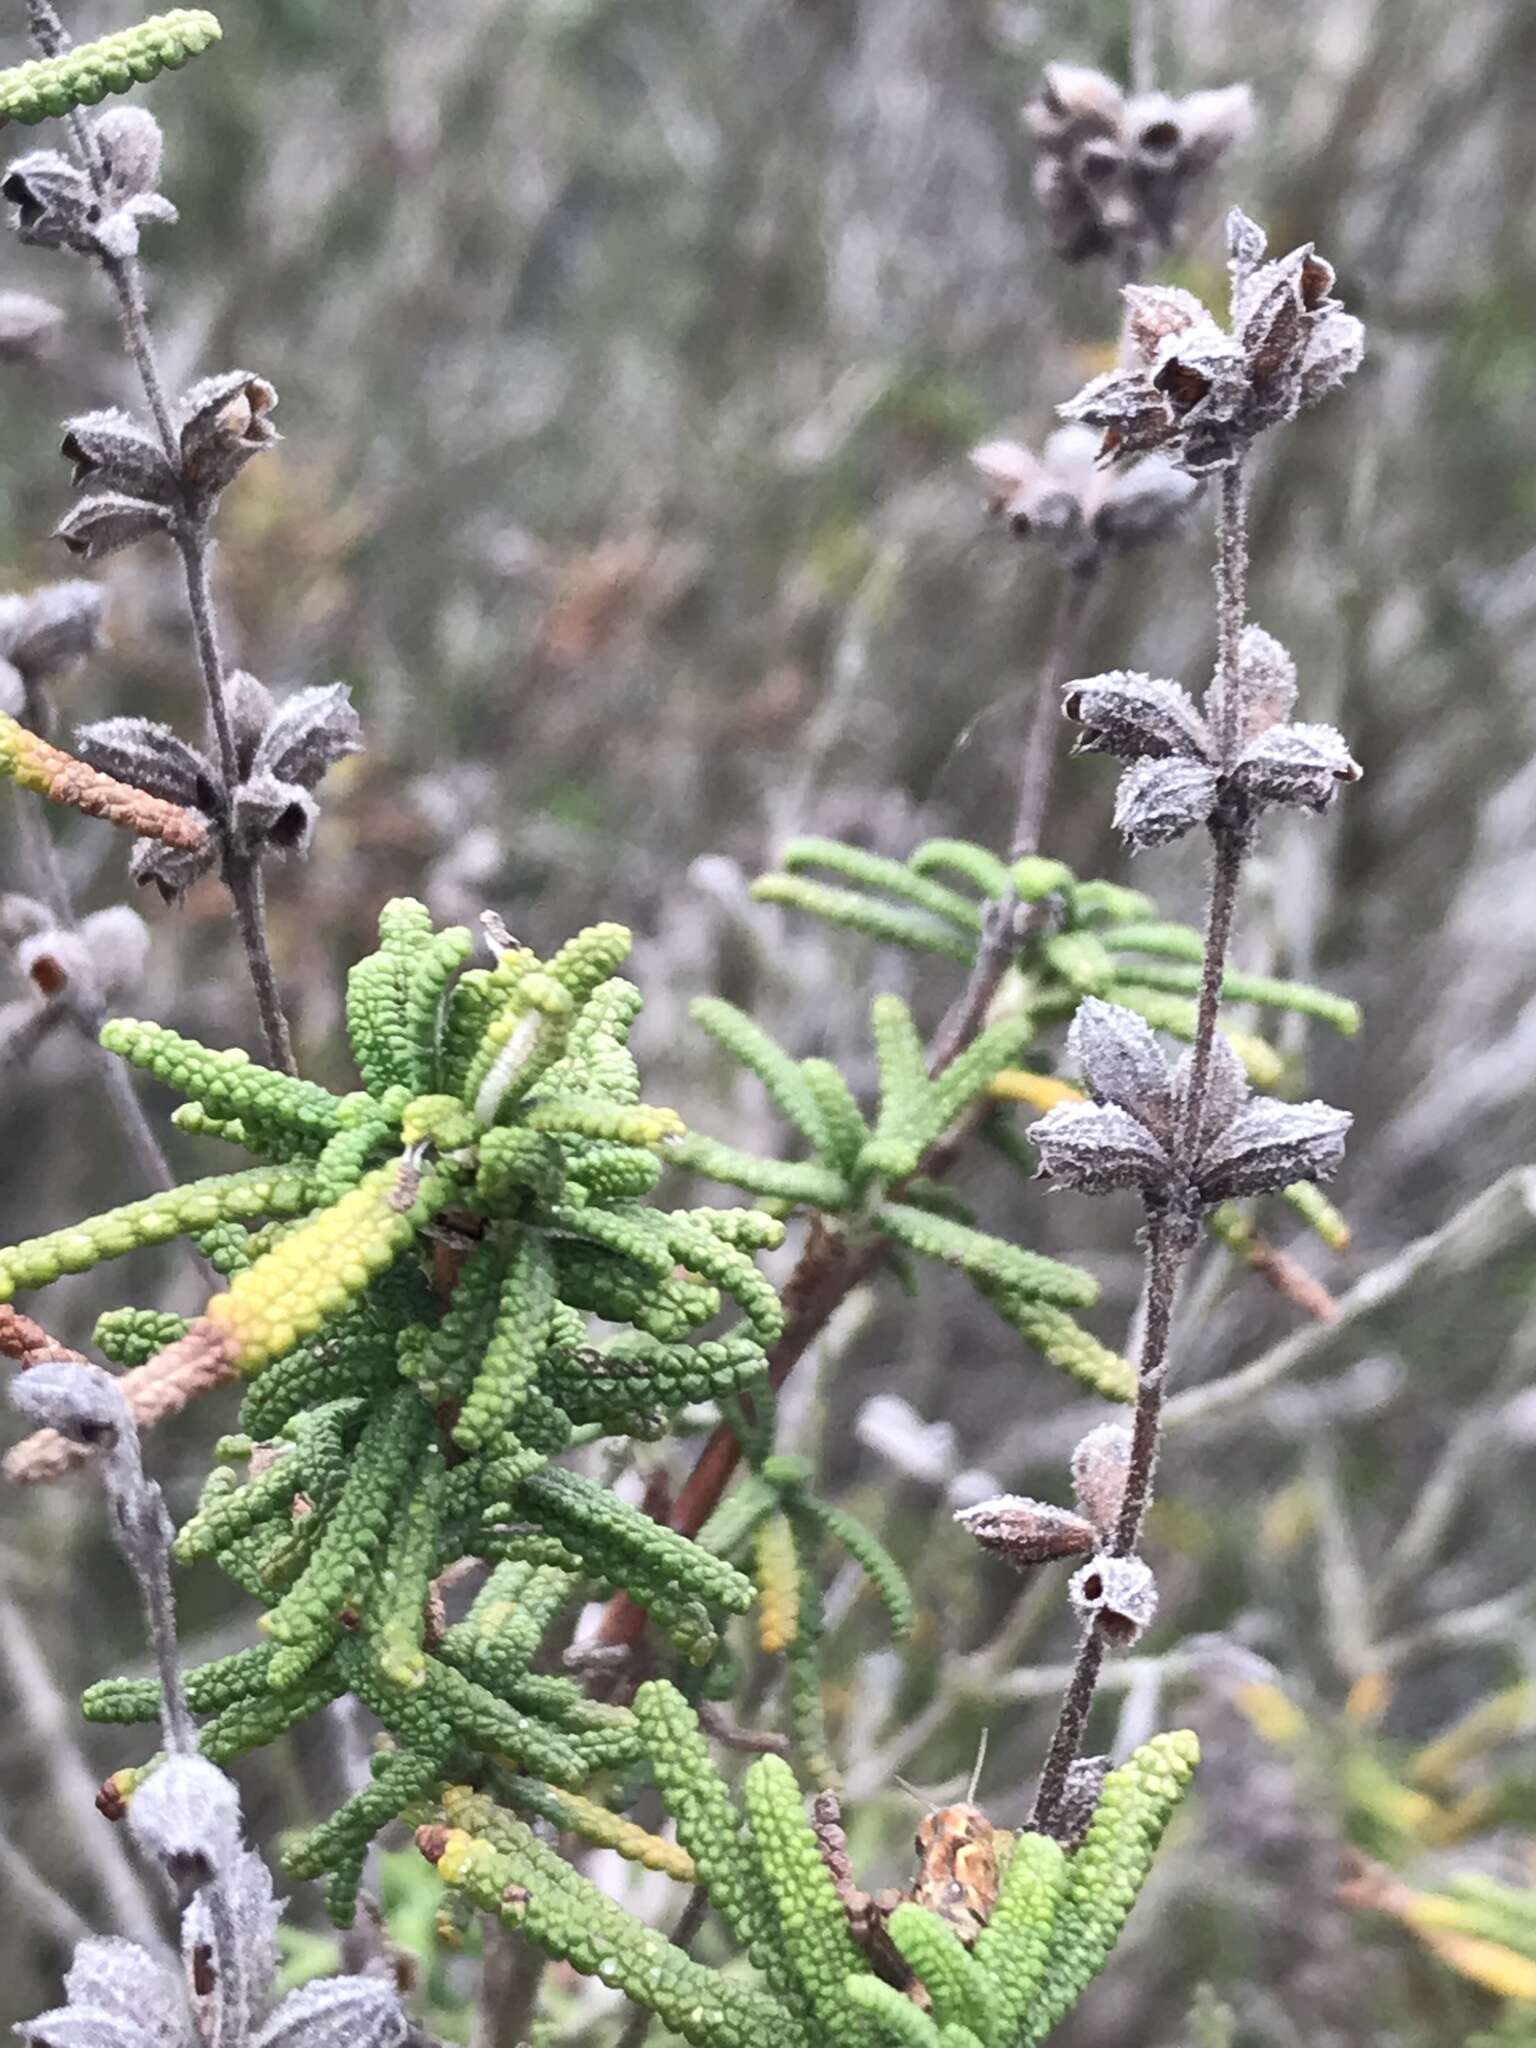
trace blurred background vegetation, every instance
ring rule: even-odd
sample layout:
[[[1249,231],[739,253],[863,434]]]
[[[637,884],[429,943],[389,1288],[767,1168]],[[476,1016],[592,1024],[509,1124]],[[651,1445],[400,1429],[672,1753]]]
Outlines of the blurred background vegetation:
[[[183,225],[147,245],[169,381],[240,364],[278,385],[285,445],[229,495],[217,568],[235,659],[273,685],[345,679],[362,709],[370,750],[337,774],[312,858],[271,875],[273,943],[307,1069],[347,1086],[339,995],[385,896],[409,890],[450,920],[493,906],[540,950],[598,914],[635,926],[649,1095],[749,1147],[783,1142],[768,1108],[687,1022],[688,997],[713,989],[868,1082],[867,998],[896,987],[936,1021],[961,970],[885,953],[749,901],[745,886],[795,830],[841,835],[898,856],[935,831],[1006,838],[1010,755],[1049,625],[1050,565],[987,520],[965,451],[1000,430],[1038,445],[1060,401],[1112,355],[1113,278],[1051,259],[1017,113],[1053,57],[1127,71],[1125,0],[399,0],[389,9],[224,0],[221,50],[152,90]],[[1170,1441],[1152,1535],[1163,1605],[1145,1657],[1101,1703],[1102,1748],[1187,1720],[1207,1739],[1197,1796],[1113,1965],[1062,2033],[1066,2046],[1536,2043],[1536,1596],[1531,1593],[1536,1394],[1536,1046],[1536,211],[1536,14],[1516,0],[1153,0],[1158,81],[1175,92],[1250,80],[1258,126],[1211,183],[1186,246],[1152,273],[1220,297],[1220,213],[1239,200],[1282,247],[1315,238],[1370,332],[1366,371],[1254,464],[1255,615],[1297,654],[1304,716],[1337,720],[1368,775],[1325,826],[1268,827],[1238,935],[1239,965],[1320,980],[1364,1005],[1360,1037],[1286,1025],[1293,1076],[1358,1118],[1337,1196],[1354,1230],[1345,1253],[1295,1246],[1348,1311],[1322,1326],[1215,1253],[1189,1296],[1179,1373],[1189,1387],[1263,1356],[1273,1371],[1240,1405],[1190,1405]],[[923,1620],[900,1654],[853,1583],[835,1586],[831,1711],[865,1883],[899,1879],[917,1809],[894,1775],[953,1794],[990,1728],[982,1803],[1005,1826],[1022,1818],[1072,1633],[1059,1583],[1036,1594],[977,1558],[948,1515],[979,1481],[1059,1498],[1063,1457],[1092,1414],[954,1279],[908,1300],[889,1279],[849,1305],[787,1403],[789,1434],[913,1569]],[[89,1784],[129,1756],[72,1711],[82,1682],[143,1660],[137,1613],[86,1486],[4,1503],[1,2019],[48,2003],[64,1956],[59,1917],[16,1874],[21,1854],[96,1926],[135,1932]],[[133,395],[106,304],[83,265],[8,245],[0,285],[50,295],[68,314],[50,361],[0,367],[0,589],[64,574],[48,531],[67,503],[57,421]],[[6,1241],[129,1196],[135,1177],[80,1052],[61,1037],[3,1083],[0,1231]],[[134,710],[195,730],[198,699],[172,562],[145,550],[108,566],[110,650],[69,686],[68,720]],[[1208,513],[1181,543],[1111,566],[1084,667],[1138,666],[1199,685],[1211,662]],[[217,1043],[256,1042],[221,890],[206,884],[177,912],[141,903],[156,939],[136,1008]],[[979,1160],[961,1178],[1027,1241],[1084,1260],[1105,1282],[1099,1334],[1121,1343],[1138,1276],[1129,1205],[1052,1199]],[[1045,850],[1154,892],[1170,916],[1198,910],[1200,855],[1192,843],[1128,867],[1108,828],[1112,777],[1092,759],[1063,768]],[[363,1729],[257,1762],[243,1780],[258,1840],[301,1816]],[[49,1313],[67,1340],[118,1300],[188,1305],[189,1269],[148,1256],[55,1291]],[[222,1417],[209,1404],[152,1447],[178,1515],[188,1508]],[[88,824],[60,835],[82,903],[122,898],[122,847]],[[239,1643],[250,1619],[210,1573],[183,1593],[191,1653]],[[435,1877],[408,1856],[385,1868],[396,1932],[429,1947]],[[427,1975],[434,2026],[464,2034],[471,1962],[438,1956]],[[558,2027],[612,2032],[610,1995],[556,1982]],[[0,13],[0,63],[24,55],[19,0]],[[613,1876],[661,1913],[664,1879]],[[82,35],[121,19],[93,0],[72,17]]]

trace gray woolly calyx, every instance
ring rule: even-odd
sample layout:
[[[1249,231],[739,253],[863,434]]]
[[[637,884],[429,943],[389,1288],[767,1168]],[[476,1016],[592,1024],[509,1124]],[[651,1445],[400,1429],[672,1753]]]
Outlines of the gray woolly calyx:
[[[1216,676],[1200,709],[1178,683],[1122,669],[1071,682],[1064,687],[1063,714],[1081,728],[1075,751],[1109,753],[1127,761],[1116,796],[1115,825],[1135,849],[1162,844],[1206,823],[1223,820],[1239,830],[1272,806],[1291,806],[1318,812],[1327,809],[1341,785],[1358,781],[1363,773],[1339,731],[1325,724],[1287,722],[1297,694],[1295,663],[1280,642],[1260,627],[1249,625],[1240,634],[1233,676]]]
[[[1045,1176],[1060,1186],[1095,1195],[1134,1187],[1149,1209],[1195,1215],[1225,1199],[1279,1190],[1296,1182],[1326,1180],[1339,1165],[1351,1116],[1318,1101],[1296,1104],[1252,1097],[1241,1063],[1220,1032],[1211,1044],[1198,1130],[1184,1133],[1194,1065],[1188,1057],[1171,1073],[1144,1019],[1119,1006],[1089,997],[1079,1008],[1069,1040],[1094,1100],[1059,1104],[1029,1128]]]
[[[237,777],[233,790],[227,790],[213,743],[196,749],[162,724],[140,717],[116,717],[77,729],[74,751],[93,766],[199,814],[208,828],[202,844],[190,853],[141,839],[130,858],[130,872],[139,883],[153,883],[167,900],[178,900],[201,876],[222,870],[231,856],[243,861],[307,851],[320,810],[313,791],[334,763],[362,749],[361,723],[344,684],[307,687],[278,702],[256,678],[238,671],[226,678],[225,695]]]

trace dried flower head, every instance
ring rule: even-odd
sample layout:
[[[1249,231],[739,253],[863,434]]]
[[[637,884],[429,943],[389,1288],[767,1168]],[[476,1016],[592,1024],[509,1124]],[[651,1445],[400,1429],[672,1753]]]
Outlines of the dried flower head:
[[[1219,676],[1206,693],[1203,714],[1178,684],[1135,672],[1115,671],[1071,682],[1064,689],[1064,713],[1083,728],[1075,751],[1112,753],[1130,762],[1117,791],[1115,824],[1135,848],[1163,843],[1218,817],[1242,827],[1274,805],[1325,811],[1341,785],[1358,781],[1363,772],[1335,727],[1284,722],[1296,695],[1294,663],[1279,642],[1257,626],[1247,626],[1240,637],[1234,689]]]
[[[1194,475],[1235,463],[1257,433],[1318,402],[1358,368],[1363,355],[1364,327],[1332,295],[1334,269],[1307,243],[1276,261],[1261,262],[1266,238],[1253,222],[1235,210],[1227,222],[1233,280],[1229,328],[1223,328],[1199,300],[1177,287],[1126,286],[1127,338],[1136,365],[1099,376],[1059,409],[1064,417],[1102,430],[1101,459],[1109,462],[1150,450],[1161,450]]]
[[[1098,1554],[1081,1567],[1069,1583],[1072,1604],[1083,1621],[1095,1623],[1111,1648],[1128,1649],[1151,1624],[1157,1611],[1157,1589],[1151,1569],[1139,1558]]]
[[[401,2048],[412,2032],[394,1984],[374,1975],[315,1978],[270,2006],[277,1966],[276,1931],[282,1910],[261,1859],[240,1845],[238,1799],[232,1781],[198,1758],[177,1758],[156,1769],[133,1790],[128,1803],[129,1825],[160,1860],[195,1881],[182,1916],[179,1971],[127,1940],[90,1938],[79,1944],[65,1981],[66,2004],[16,2026],[17,2036],[33,2048],[207,2048],[216,2041],[226,2048]]]
[[[38,2048],[274,2048],[400,2048],[410,2029],[393,1985],[377,1979],[325,1979],[309,1984],[268,2011],[277,1962],[275,1935],[280,1913],[264,1863],[243,1846],[239,1795],[232,1780],[200,1754],[182,1690],[169,1566],[172,1529],[158,1487],[143,1476],[135,1421],[121,1384],[94,1364],[53,1359],[32,1366],[9,1382],[13,1406],[99,1457],[112,1506],[114,1537],[140,1583],[160,1671],[167,1759],[128,1787],[110,1780],[100,1804],[113,1816],[123,1813],[138,1847],[164,1872],[181,1907],[182,1970],[177,1973],[129,1942],[88,1940],[80,1945],[65,1982],[66,2005],[17,2026],[18,2037]]]
[[[75,741],[82,758],[188,809],[202,820],[207,834],[199,846],[183,855],[162,847],[136,847],[129,871],[139,883],[154,883],[168,901],[178,900],[200,876],[221,869],[232,851],[241,859],[306,852],[319,811],[313,791],[333,763],[361,749],[361,726],[345,685],[307,687],[278,703],[257,679],[238,671],[225,684],[239,780],[227,791],[210,742],[207,752],[194,747],[163,725],[140,717],[115,717],[79,729]]]
[[[1065,426],[1050,434],[1039,457],[1021,443],[1005,440],[985,442],[972,450],[969,458],[988,486],[991,511],[1005,519],[1016,536],[1041,538],[1066,570],[1083,572],[1096,567],[1103,557],[1173,537],[1199,490],[1198,483],[1161,456],[1125,469],[1107,471],[1096,462],[1098,439],[1088,427]]]
[[[1294,1182],[1326,1179],[1339,1164],[1351,1116],[1318,1101],[1295,1104],[1251,1097],[1247,1076],[1231,1044],[1218,1032],[1211,1048],[1200,1126],[1188,1161],[1181,1160],[1179,1143],[1192,1076],[1192,1061],[1187,1055],[1171,1073],[1148,1025],[1134,1012],[1090,997],[1080,1005],[1069,1033],[1069,1049],[1083,1070],[1094,1101],[1058,1104],[1029,1129],[1041,1159],[1041,1171],[1059,1185],[1094,1194],[1134,1186],[1149,1207],[1193,1215],[1225,1199],[1277,1190]]]
[[[1057,254],[1073,262],[1095,257],[1133,256],[1149,246],[1168,247],[1177,234],[1196,184],[1251,125],[1253,100],[1246,84],[1175,98],[1159,93],[1126,96],[1107,74],[1085,67],[1054,63],[1046,66],[1038,96],[1023,109],[1023,119],[1038,148],[1033,181]]]
[[[1095,1526],[1083,1517],[1057,1506],[1014,1495],[1000,1495],[956,1512],[955,1521],[984,1549],[1020,1569],[1075,1556],[1086,1556],[1096,1549],[1101,1538]]]

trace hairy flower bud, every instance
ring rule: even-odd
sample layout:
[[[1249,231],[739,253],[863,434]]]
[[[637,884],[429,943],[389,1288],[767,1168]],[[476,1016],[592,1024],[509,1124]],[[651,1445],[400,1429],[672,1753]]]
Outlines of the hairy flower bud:
[[[77,727],[73,740],[79,757],[105,772],[170,801],[206,812],[216,809],[220,796],[220,777],[208,758],[164,725],[142,717],[120,716]]]
[[[1231,768],[1231,782],[1258,806],[1288,804],[1320,812],[1329,806],[1340,784],[1360,781],[1363,771],[1351,755],[1341,733],[1326,724],[1289,724],[1273,726],[1245,745]]]
[[[127,905],[114,905],[90,915],[72,930],[50,926],[25,937],[16,948],[16,965],[47,1000],[84,998],[88,1005],[129,990],[141,980],[149,946],[149,932],[142,919]]]
[[[1206,724],[1188,694],[1177,684],[1135,672],[1115,671],[1066,685],[1064,715],[1085,728],[1074,749],[1079,752],[1106,752],[1129,758],[1183,756],[1209,758],[1213,750]]]
[[[145,107],[126,105],[112,109],[95,120],[93,129],[110,203],[118,204],[156,190],[159,180],[164,140],[158,123]]]
[[[984,1549],[1020,1569],[1064,1558],[1089,1555],[1101,1540],[1093,1524],[1068,1510],[1016,1495],[999,1495],[958,1511],[953,1519]]]
[[[1015,536],[1045,540],[1065,569],[1081,572],[1094,566],[1105,552],[1123,552],[1170,537],[1200,487],[1169,463],[1155,458],[1126,471],[1108,473],[1096,462],[1097,439],[1089,428],[1067,424],[1049,436],[1040,457],[1016,440],[993,440],[973,448],[969,459],[988,484],[990,511],[1005,518]]]
[[[288,1995],[254,2041],[251,2048],[397,2048],[409,2037],[409,2025],[393,1985],[378,1979],[355,1976],[339,1976],[313,1980]]]
[[[113,1376],[98,1366],[59,1362],[41,1364],[10,1380],[7,1391],[11,1406],[37,1426],[50,1428],[75,1443],[88,1448],[108,1448],[136,1428],[124,1397]]]
[[[197,1890],[231,1866],[241,1851],[241,1820],[239,1798],[233,1781],[207,1759],[196,1756],[171,1756],[136,1788],[129,1802],[128,1825],[139,1847],[164,1870],[183,1909]]]
[[[20,241],[39,247],[65,247],[88,252],[94,249],[93,217],[99,210],[94,192],[84,169],[58,150],[38,150],[14,160],[0,182],[0,198],[16,209],[13,222]]]
[[[1109,1540],[1119,1516],[1131,1454],[1131,1434],[1125,1426],[1117,1423],[1100,1424],[1081,1439],[1071,1457],[1071,1472],[1078,1505],[1104,1541]]]
[[[1119,1105],[1156,1133],[1166,1133],[1172,1121],[1172,1094],[1167,1062],[1146,1020],[1126,1008],[1089,996],[1078,1007],[1068,1033],[1068,1052],[1081,1068],[1096,1102]]]
[[[0,596],[0,657],[12,665],[28,690],[53,678],[78,659],[94,651],[100,640],[105,593],[101,586],[81,580],[68,580],[41,587],[24,595]]]
[[[1095,1622],[1112,1648],[1129,1649],[1155,1618],[1157,1599],[1155,1580],[1149,1567],[1140,1559],[1099,1554],[1074,1573],[1069,1589],[1073,1607],[1085,1622]]]
[[[1210,819],[1219,793],[1219,776],[1214,769],[1195,759],[1170,758],[1165,760],[1145,759],[1133,762],[1123,773],[1117,792],[1113,823],[1136,849],[1167,843]]]

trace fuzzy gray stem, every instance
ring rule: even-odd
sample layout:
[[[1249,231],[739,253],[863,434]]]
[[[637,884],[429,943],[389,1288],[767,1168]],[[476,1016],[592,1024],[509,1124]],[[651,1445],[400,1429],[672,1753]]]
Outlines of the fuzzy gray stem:
[[[1146,1230],[1143,1329],[1138,1368],[1138,1392],[1126,1482],[1113,1539],[1112,1554],[1123,1557],[1135,1555],[1154,1486],[1159,1447],[1162,1399],[1167,1373],[1167,1357],[1175,1299],[1184,1265],[1196,1235],[1183,1218],[1161,1216],[1151,1219]]]
[[[237,923],[257,999],[263,1032],[273,1065],[292,1076],[298,1072],[286,1018],[266,938],[264,881],[257,860],[231,856],[227,859],[224,872],[234,902]]]
[[[50,1821],[79,1869],[89,1871],[100,1890],[114,1931],[153,1949],[160,1939],[157,1918],[147,1893],[131,1866],[120,1831],[101,1827],[93,1808],[98,1784],[77,1741],[78,1711],[54,1682],[27,1612],[0,1586],[0,1661],[13,1703],[14,1727],[30,1746],[26,1754],[44,1786]]]
[[[135,256],[119,259],[101,259],[118,298],[126,346],[136,365],[167,459],[175,470],[180,468],[179,446],[169,408],[152,333],[148,321],[141,269]],[[90,167],[94,157],[87,154],[87,163]]]
[[[1045,661],[1029,706],[1018,761],[1015,806],[1008,857],[1012,862],[1038,851],[1048,813],[1056,763],[1062,689],[1076,664],[1096,577],[1096,567],[1064,572]],[[966,985],[942,1025],[930,1057],[930,1072],[939,1074],[976,1035],[1022,935],[1019,928],[1021,904],[1012,888],[1003,899],[990,905],[977,957]]]
[[[49,0],[27,0],[28,32],[43,57],[52,57],[70,49],[71,40],[61,18]]]
[[[144,1531],[144,1539],[129,1556],[136,1570],[161,1685],[163,1730],[166,1747],[174,1755],[191,1756],[198,1754],[197,1734],[187,1701],[179,1654],[170,1558],[173,1530],[159,1487],[144,1481],[140,1470],[140,1496],[130,1506]]]
[[[1248,541],[1246,515],[1246,487],[1244,465],[1240,458],[1221,471],[1217,525],[1217,558],[1215,568],[1217,599],[1217,652],[1216,669],[1219,722],[1216,738],[1221,761],[1229,763],[1236,748],[1239,710],[1238,674],[1240,640],[1246,617]]]
[[[1034,1832],[1050,1832],[1073,1764],[1081,1751],[1084,1733],[1095,1695],[1105,1650],[1104,1640],[1096,1624],[1088,1627],[1081,1639],[1072,1674],[1058,1713],[1057,1723],[1042,1771],[1028,1826]]]
[[[298,1072],[266,935],[264,887],[259,862],[230,850],[225,855],[224,878],[233,898],[236,920],[257,1000],[263,1032],[273,1065],[292,1075]],[[232,795],[239,779],[239,766],[225,695],[225,673],[208,573],[209,544],[206,529],[198,525],[184,528],[178,541],[185,569],[189,607],[226,791]]]
[[[1247,838],[1243,827],[1217,822],[1212,825],[1213,864],[1190,1081],[1176,1148],[1179,1164],[1186,1167],[1194,1157],[1205,1104],[1213,1044]]]
[[[168,1191],[178,1183],[157,1139],[122,1060],[99,1044],[90,1030],[85,1033],[104,1089],[107,1094],[141,1176],[150,1187],[160,1191]],[[198,1258],[201,1275],[206,1280],[211,1270]]]

